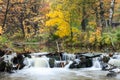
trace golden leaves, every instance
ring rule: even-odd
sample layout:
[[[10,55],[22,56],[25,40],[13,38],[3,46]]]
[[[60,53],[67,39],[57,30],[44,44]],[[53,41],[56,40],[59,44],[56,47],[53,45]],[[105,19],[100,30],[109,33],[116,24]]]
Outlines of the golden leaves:
[[[102,39],[101,30],[102,29],[98,27],[95,32],[90,33],[89,42],[89,43],[93,44],[96,43],[100,43]]]
[[[89,24],[87,25],[89,25],[91,29],[95,29],[97,26],[96,22],[92,21],[91,21],[87,23]]]
[[[79,41],[79,40],[81,33],[81,32],[78,28],[72,27],[72,32],[74,36],[73,37],[73,41],[75,42]]]
[[[52,18],[56,18],[57,17],[63,19],[64,17],[62,12],[60,11],[51,11],[50,13],[46,14],[47,17]]]
[[[50,29],[57,27],[56,28],[55,33],[53,34],[57,35],[62,38],[69,35],[70,33],[70,27],[69,23],[64,20],[64,16],[62,12],[60,11],[54,11],[50,12],[50,13],[46,15],[49,19],[50,20],[46,21],[46,26]]]
[[[3,32],[2,26],[0,26],[0,34],[4,33]]]
[[[63,22],[63,23],[59,25],[56,32],[54,33],[57,35],[61,38],[65,37],[66,36],[70,35],[70,26],[67,22]]]

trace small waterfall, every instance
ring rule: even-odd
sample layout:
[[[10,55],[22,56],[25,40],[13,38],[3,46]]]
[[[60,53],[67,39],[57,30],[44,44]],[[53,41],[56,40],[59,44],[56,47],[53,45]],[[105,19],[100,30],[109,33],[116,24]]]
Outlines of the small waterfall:
[[[99,58],[93,58],[93,64],[92,68],[101,68],[101,65],[98,59]]]
[[[113,65],[116,66],[120,67],[120,59],[110,59],[108,63]]]
[[[64,68],[68,69],[73,62],[74,61],[69,61],[69,62]]]
[[[49,68],[49,61],[48,63],[49,59],[46,57],[34,57],[33,60],[34,63],[33,64],[34,67],[42,67]]]
[[[75,60],[76,56],[75,54],[69,54],[69,53],[67,53],[66,52],[62,54],[62,57],[60,61],[58,60],[55,61],[55,67],[64,67],[64,68],[69,68],[70,65],[73,63],[73,60]],[[69,62],[69,63],[68,62]],[[68,63],[68,64],[67,63]],[[66,65],[67,64],[67,65]]]
[[[62,59],[66,61],[74,60],[76,56],[73,54],[64,53]]]

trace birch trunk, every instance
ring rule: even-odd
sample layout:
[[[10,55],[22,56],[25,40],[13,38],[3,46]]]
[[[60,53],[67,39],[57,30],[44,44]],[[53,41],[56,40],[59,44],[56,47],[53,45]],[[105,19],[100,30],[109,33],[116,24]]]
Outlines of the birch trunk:
[[[56,39],[57,51],[58,52],[60,52],[59,44],[57,40]]]
[[[109,25],[112,26],[112,24],[113,16],[114,12],[115,0],[111,0],[110,8],[109,13],[110,11],[109,18]]]

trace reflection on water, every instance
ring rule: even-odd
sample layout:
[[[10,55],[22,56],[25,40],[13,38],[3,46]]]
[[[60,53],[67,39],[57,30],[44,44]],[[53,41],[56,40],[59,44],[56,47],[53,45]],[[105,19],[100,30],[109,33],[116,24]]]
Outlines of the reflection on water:
[[[119,78],[120,75],[116,75],[118,76],[114,78],[108,78],[105,76],[108,72],[107,71],[103,71],[95,69],[94,70],[89,68],[79,69],[73,69],[71,70],[63,68],[27,68],[29,69],[24,69],[16,72],[16,73],[11,74],[3,73],[0,74],[0,80],[120,80],[120,76]]]

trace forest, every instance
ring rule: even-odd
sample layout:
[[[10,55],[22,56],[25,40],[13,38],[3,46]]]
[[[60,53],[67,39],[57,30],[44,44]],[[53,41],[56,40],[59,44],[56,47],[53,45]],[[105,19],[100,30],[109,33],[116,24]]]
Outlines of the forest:
[[[56,51],[60,52],[64,51],[69,52],[94,52],[92,51],[99,52],[111,52],[109,51],[115,52],[120,51],[120,0],[0,0],[0,49],[11,49],[16,52],[25,51],[36,52],[43,51],[47,51],[51,52]]]

